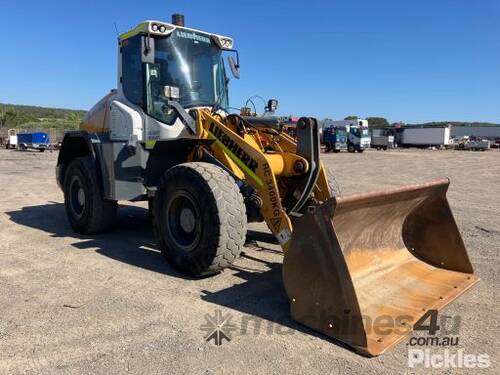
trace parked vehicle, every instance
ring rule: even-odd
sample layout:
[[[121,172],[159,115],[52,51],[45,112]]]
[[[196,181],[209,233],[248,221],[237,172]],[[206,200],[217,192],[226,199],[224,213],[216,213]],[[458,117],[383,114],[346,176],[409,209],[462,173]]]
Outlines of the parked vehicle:
[[[17,130],[15,129],[9,129],[5,144],[5,148],[7,149],[12,148],[16,148],[17,146],[18,141],[17,140]]]
[[[386,150],[389,148],[394,148],[394,136],[388,133],[386,129],[373,129],[371,135],[371,147],[376,149],[379,150]]]
[[[500,148],[500,137],[498,137],[493,141],[491,142],[490,147],[493,148]]]
[[[49,146],[49,137],[47,133],[39,132],[33,133],[21,133],[17,134],[17,148],[20,150],[35,149],[41,151],[39,152],[44,152]]]
[[[330,126],[323,129],[323,142],[325,146],[325,152],[329,152],[334,151],[332,152],[337,153],[343,150],[347,150],[347,140],[348,136],[347,135],[346,128],[342,126]]]
[[[480,151],[484,151],[490,149],[490,141],[482,139],[477,137],[471,136],[465,136],[454,141],[454,148],[460,150]]]
[[[349,152],[353,152],[357,151],[361,153],[366,149],[370,148],[371,141],[368,129],[368,124],[367,120],[356,119],[354,120],[347,120],[335,121],[329,122],[330,126],[339,127],[345,127],[347,135],[347,149]]]

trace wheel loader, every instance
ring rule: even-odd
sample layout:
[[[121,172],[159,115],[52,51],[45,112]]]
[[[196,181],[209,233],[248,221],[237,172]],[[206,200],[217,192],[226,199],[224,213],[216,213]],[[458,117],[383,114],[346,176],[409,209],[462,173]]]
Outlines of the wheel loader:
[[[293,319],[314,330],[345,343],[361,354],[375,357],[404,338],[424,315],[442,308],[477,282],[465,248],[446,198],[449,183],[446,179],[376,192],[347,196],[333,196],[321,159],[318,120],[304,116],[298,121],[295,138],[291,138],[283,129],[279,119],[230,113],[226,64],[239,79],[239,57],[230,37],[184,27],[184,16],[174,15],[172,22],[146,21],[119,37],[117,89],[111,91],[87,113],[79,130],[65,135],[58,158],[56,172],[58,183],[64,194],[65,208],[69,222],[77,233],[92,235],[111,229],[116,217],[118,200],[148,201],[156,237],[162,254],[173,267],[189,275],[204,276],[215,274],[230,266],[238,257],[245,242],[247,222],[264,221],[283,248],[283,279]],[[380,317],[393,322],[392,329],[382,331],[374,325]]]

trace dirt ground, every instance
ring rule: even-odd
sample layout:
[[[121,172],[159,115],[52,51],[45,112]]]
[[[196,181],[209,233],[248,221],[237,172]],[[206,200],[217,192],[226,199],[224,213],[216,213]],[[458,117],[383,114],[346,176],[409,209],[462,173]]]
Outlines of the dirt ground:
[[[62,194],[55,183],[54,170],[57,154],[0,150],[0,373],[175,373],[198,374],[241,373],[429,373],[424,367],[409,369],[407,363],[409,347],[406,340],[381,357],[369,359],[358,355],[336,342],[303,327],[290,320],[288,302],[281,280],[281,255],[273,244],[268,244],[269,236],[262,225],[252,225],[244,255],[232,268],[214,277],[198,280],[189,279],[172,269],[158,252],[144,204],[124,204],[120,207],[118,228],[112,233],[91,237],[80,236],[73,233],[66,219]],[[325,164],[334,171],[343,194],[365,191],[448,176],[451,180],[448,198],[476,272],[482,281],[444,310],[444,314],[461,317],[458,348],[469,354],[488,354],[492,365],[483,373],[499,373],[499,302],[498,298],[500,230],[500,151],[478,152],[399,150],[395,151],[370,151],[363,154],[329,154],[324,156]],[[205,340],[202,327],[218,309],[237,327],[231,335],[232,340],[219,346]],[[242,321],[257,317],[262,324],[256,335],[253,329],[242,335]],[[430,347],[431,353],[442,353],[444,349]],[[440,369],[448,374],[464,371]]]

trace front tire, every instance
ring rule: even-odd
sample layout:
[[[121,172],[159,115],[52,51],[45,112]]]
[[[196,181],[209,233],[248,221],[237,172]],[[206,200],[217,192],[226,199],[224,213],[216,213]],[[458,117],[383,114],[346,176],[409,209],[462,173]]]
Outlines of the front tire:
[[[238,257],[245,242],[247,221],[244,201],[239,189],[234,180],[228,173],[219,167],[208,163],[195,162],[181,164],[170,169],[165,173],[158,187],[155,199],[153,221],[161,252],[172,266],[184,273],[195,276],[205,276],[217,273],[230,266]]]
[[[94,234],[104,232],[112,228],[115,222],[118,202],[104,199],[102,195],[95,165],[90,157],[81,157],[73,160],[69,163],[64,179],[64,185],[65,207],[68,219],[74,231],[81,234]]]
[[[353,144],[349,144],[348,147],[348,152],[353,153],[354,153],[356,149],[355,148]]]

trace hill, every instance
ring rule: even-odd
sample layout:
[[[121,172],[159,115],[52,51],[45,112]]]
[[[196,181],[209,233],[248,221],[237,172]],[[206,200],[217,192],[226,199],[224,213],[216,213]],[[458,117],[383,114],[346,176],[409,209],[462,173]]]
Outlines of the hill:
[[[51,128],[62,129],[76,129],[87,111],[56,108],[51,108],[34,106],[6,104],[0,103],[0,127],[5,128],[32,129],[47,129]]]

